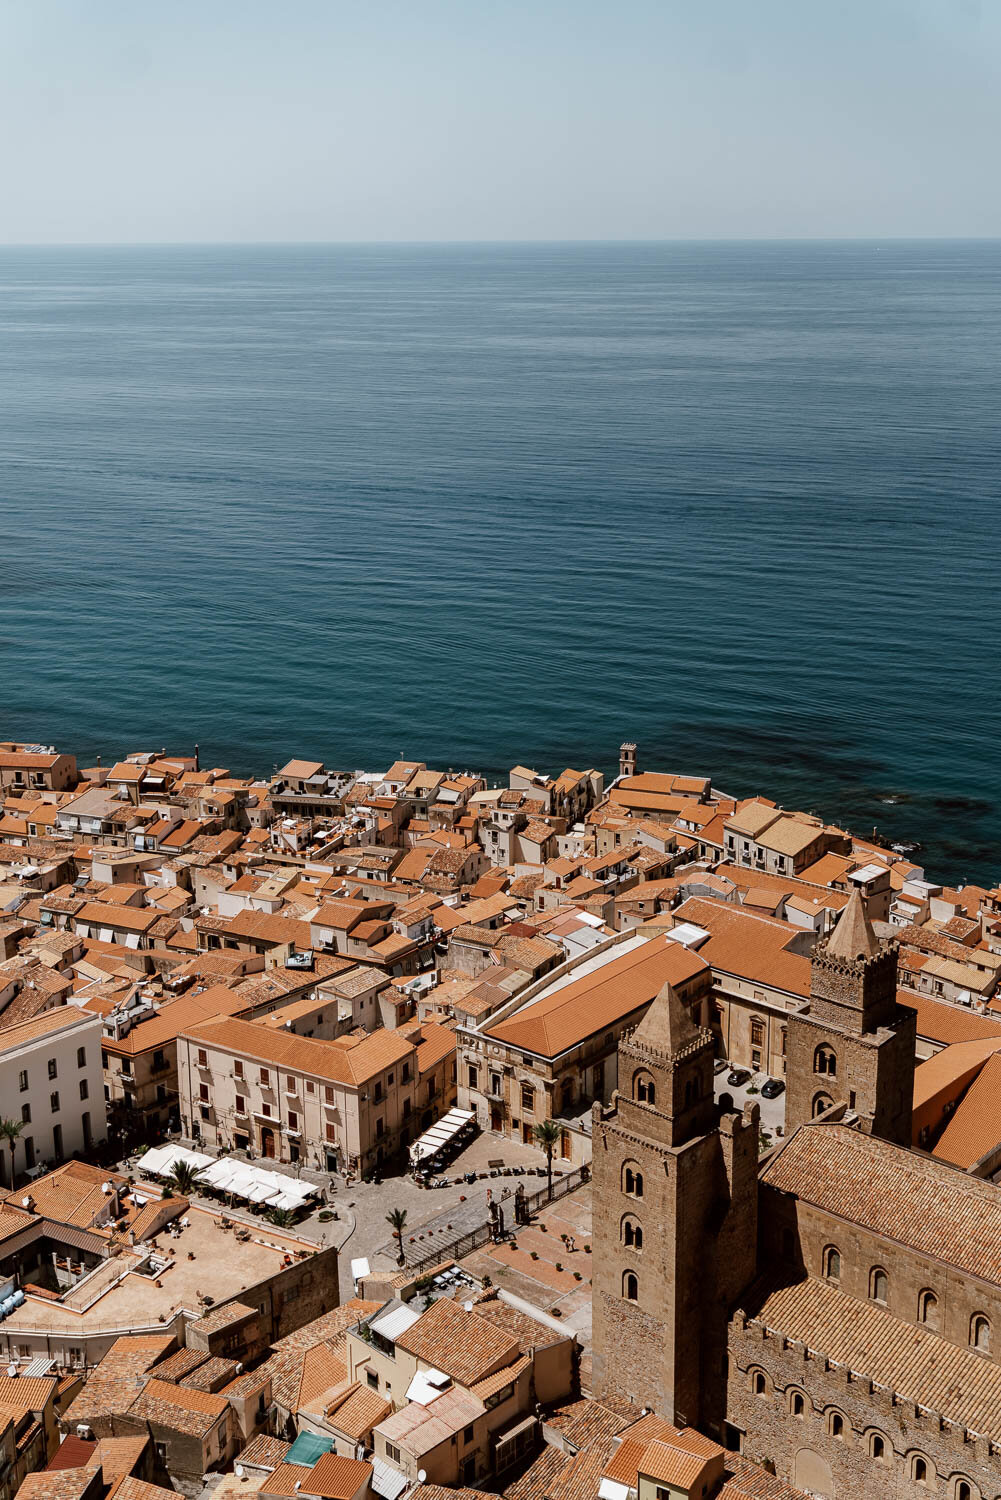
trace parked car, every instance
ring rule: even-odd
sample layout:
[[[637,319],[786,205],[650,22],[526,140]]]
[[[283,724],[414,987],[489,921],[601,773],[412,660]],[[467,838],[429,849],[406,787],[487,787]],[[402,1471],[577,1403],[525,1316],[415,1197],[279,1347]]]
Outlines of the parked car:
[[[725,1071],[729,1066],[727,1059],[717,1059],[714,1065],[714,1073],[717,1075]]]
[[[763,1098],[772,1099],[777,1098],[785,1089],[785,1082],[780,1079],[767,1078],[763,1084],[760,1091]]]
[[[750,1078],[750,1073],[747,1069],[739,1068],[734,1068],[730,1073],[727,1080],[728,1084],[732,1086],[740,1086],[746,1083]]]

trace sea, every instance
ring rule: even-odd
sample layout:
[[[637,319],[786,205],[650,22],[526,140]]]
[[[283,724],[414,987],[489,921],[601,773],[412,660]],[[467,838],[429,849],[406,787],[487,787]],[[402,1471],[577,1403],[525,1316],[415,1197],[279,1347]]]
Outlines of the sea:
[[[344,769],[382,769],[399,755],[499,778],[513,765],[616,769],[620,741],[637,742],[640,768],[706,774],[725,792],[762,795],[911,847],[931,879],[995,883],[1001,874],[1001,598],[1001,242],[889,242],[222,246],[0,248],[0,737],[59,744],[89,763],[145,748],[200,753],[201,763],[268,775],[294,753]]]

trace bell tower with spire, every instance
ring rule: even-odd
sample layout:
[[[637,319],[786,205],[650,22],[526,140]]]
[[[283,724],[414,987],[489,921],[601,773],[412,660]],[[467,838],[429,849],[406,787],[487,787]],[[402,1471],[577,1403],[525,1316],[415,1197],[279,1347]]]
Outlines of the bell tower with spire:
[[[787,1026],[787,1133],[837,1103],[857,1114],[864,1131],[910,1147],[917,1014],[896,1002],[897,951],[895,942],[877,939],[859,892],[854,890],[830,937],[817,943],[811,964],[811,994],[808,1009],[790,1017]]]
[[[757,1213],[758,1108],[750,1103],[742,1114],[720,1113],[713,1096],[714,1041],[710,1030],[695,1026],[689,1005],[666,983],[635,1030],[619,1042],[618,1087],[609,1107],[595,1106],[593,1116],[593,1386],[595,1395],[624,1394],[678,1425],[697,1424],[720,1433],[724,1414],[727,1309],[754,1275]]]

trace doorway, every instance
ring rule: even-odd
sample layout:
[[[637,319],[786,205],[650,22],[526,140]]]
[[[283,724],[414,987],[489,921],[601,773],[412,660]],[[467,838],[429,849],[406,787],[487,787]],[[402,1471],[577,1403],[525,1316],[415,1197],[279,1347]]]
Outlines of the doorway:
[[[262,1153],[265,1158],[274,1159],[276,1154],[275,1137],[274,1131],[269,1128],[262,1128],[261,1133],[261,1143]]]

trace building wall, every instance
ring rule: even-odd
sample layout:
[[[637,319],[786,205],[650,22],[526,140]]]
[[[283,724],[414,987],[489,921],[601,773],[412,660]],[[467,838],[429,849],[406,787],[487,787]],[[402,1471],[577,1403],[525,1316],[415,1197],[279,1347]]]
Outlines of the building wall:
[[[995,1497],[999,1487],[997,1458],[989,1453],[986,1439],[966,1440],[962,1431],[913,1405],[897,1402],[892,1394],[810,1355],[805,1346],[772,1336],[738,1316],[731,1325],[729,1346],[728,1421],[743,1434],[742,1451],[755,1460],[771,1459],[780,1478],[837,1500],[927,1500],[930,1494],[953,1500],[960,1479],[973,1485],[973,1496]],[[928,1465],[928,1484],[917,1483],[912,1478],[914,1458],[921,1456]],[[871,1444],[876,1434],[884,1440],[884,1459],[873,1458]],[[805,1399],[803,1416],[791,1414],[795,1391]],[[757,1373],[764,1375],[765,1393],[756,1395],[752,1384]],[[844,1434],[835,1437],[831,1430],[834,1414],[840,1415]],[[822,1482],[826,1472],[831,1485]]]
[[[131,1124],[146,1136],[153,1136],[167,1127],[172,1111],[176,1115],[178,1091],[176,1038],[167,1039],[161,1046],[133,1054],[116,1045],[112,1039],[106,1036],[102,1040],[104,1094],[110,1112],[127,1111]]]
[[[875,1135],[910,1146],[917,1013],[904,1009],[898,1029],[881,1028],[874,1033],[852,1033],[815,1019],[811,1013],[791,1016],[788,1027],[788,1056],[789,1084],[786,1117],[787,1131],[817,1115],[825,1098],[856,1111]],[[833,1056],[837,1072],[821,1072],[821,1054],[817,1049],[824,1049],[828,1068]]]
[[[781,1195],[766,1187],[761,1187],[761,1260],[769,1267],[784,1266],[791,1275],[826,1276],[825,1252],[833,1245],[840,1255],[840,1274],[835,1284],[843,1291],[862,1302],[869,1299],[874,1269],[885,1270],[889,1287],[884,1305],[896,1318],[917,1325],[920,1294],[931,1290],[937,1300],[936,1332],[961,1348],[969,1348],[973,1318],[986,1315],[991,1327],[991,1350],[983,1356],[998,1364],[1001,1353],[1001,1287],[959,1271],[939,1258],[921,1254],[900,1241],[886,1239],[846,1220],[838,1219],[803,1201]]]
[[[298,1070],[250,1059],[230,1050],[181,1036],[178,1040],[178,1071],[182,1132],[193,1136],[196,1124],[199,1138],[212,1145],[231,1146],[245,1140],[256,1155],[265,1156],[265,1133],[270,1133],[276,1160],[293,1161],[295,1146],[304,1162],[323,1167],[334,1154],[338,1169],[364,1171],[399,1149],[404,1131],[415,1136],[420,1091],[415,1055],[391,1066],[363,1086],[353,1087]],[[203,1051],[207,1061],[202,1066],[197,1059]],[[240,1114],[237,1109],[237,1100],[243,1100]]]
[[[35,1164],[48,1160],[54,1165],[76,1154],[84,1157],[107,1136],[107,1117],[101,1061],[102,1019],[74,1009],[66,1009],[67,1029],[0,1051],[0,1096],[6,1116],[22,1121],[25,1107],[31,1112],[14,1147],[16,1173],[23,1174],[32,1158]],[[9,1182],[10,1158],[7,1143],[1,1153],[3,1180]],[[61,1151],[54,1132],[61,1127]],[[83,1048],[84,1065],[78,1063],[78,1051]],[[84,1119],[89,1120],[90,1137],[88,1141]],[[56,1077],[50,1077],[50,1064],[54,1066]],[[80,1097],[82,1085],[87,1097]]]

